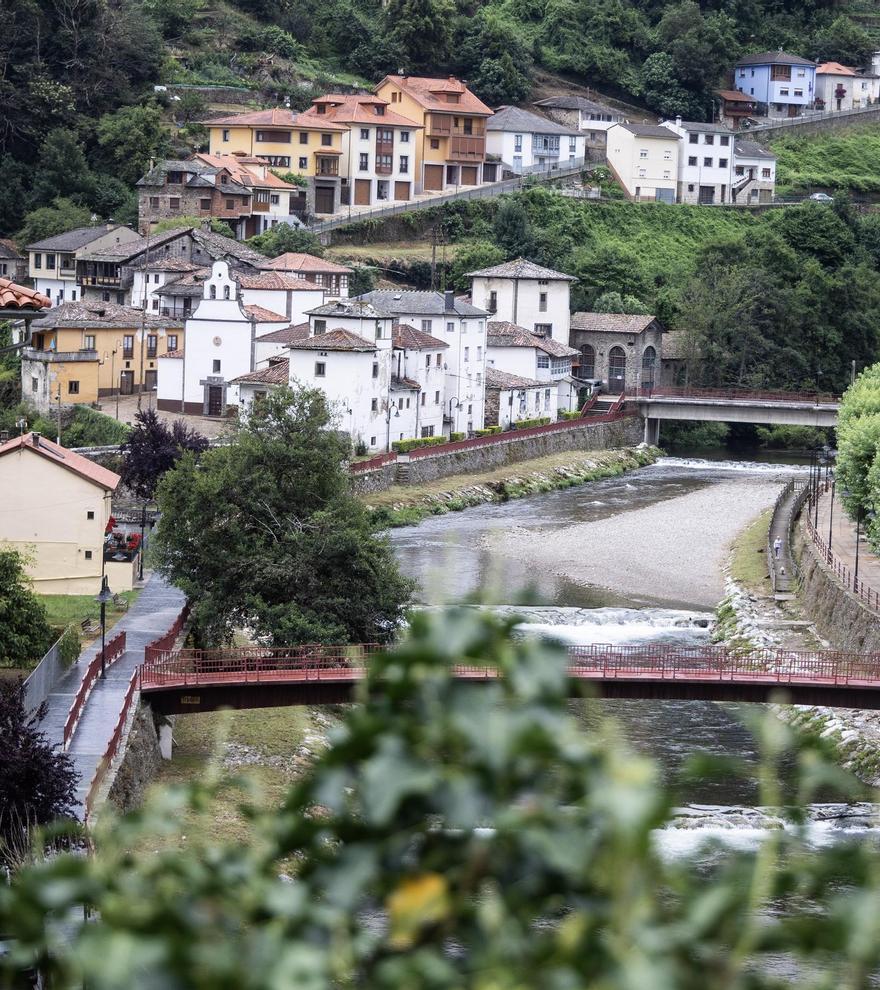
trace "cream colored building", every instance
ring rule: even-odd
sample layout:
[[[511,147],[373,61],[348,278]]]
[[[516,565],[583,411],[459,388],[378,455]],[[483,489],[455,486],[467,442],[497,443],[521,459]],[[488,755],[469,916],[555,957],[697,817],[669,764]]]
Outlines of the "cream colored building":
[[[37,593],[97,594],[101,586],[105,531],[111,514],[111,499],[120,480],[119,476],[82,456],[60,446],[37,433],[29,433],[0,445],[0,546],[11,545],[32,558],[27,568]],[[105,567],[111,590],[118,591],[131,589],[134,561],[122,563],[108,561]]]
[[[617,123],[607,130],[607,158],[609,167],[631,200],[676,203],[681,139],[678,134],[666,127],[646,124]]]

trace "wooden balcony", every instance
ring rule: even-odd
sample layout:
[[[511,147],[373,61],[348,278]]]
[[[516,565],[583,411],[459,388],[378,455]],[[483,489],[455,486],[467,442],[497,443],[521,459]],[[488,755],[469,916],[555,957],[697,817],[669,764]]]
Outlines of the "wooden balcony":
[[[459,117],[460,124],[456,127],[452,116],[431,114],[426,132],[429,137],[476,137],[483,138],[485,134],[485,121],[481,118]]]
[[[485,156],[485,140],[484,136],[474,137],[464,137],[452,136],[450,140],[448,159],[454,161],[475,162],[482,161]]]
[[[327,157],[318,157],[316,163],[316,175],[325,177],[332,176],[334,177],[339,175],[339,163],[337,158]]]
[[[269,202],[254,200],[251,205],[252,211],[264,213],[269,212],[270,208]]]

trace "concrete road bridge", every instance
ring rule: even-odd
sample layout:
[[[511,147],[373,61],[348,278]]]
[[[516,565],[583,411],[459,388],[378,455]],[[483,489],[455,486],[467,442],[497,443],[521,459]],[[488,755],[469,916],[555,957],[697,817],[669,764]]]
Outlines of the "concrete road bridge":
[[[766,425],[791,425],[821,427],[836,427],[840,399],[832,394],[741,390],[737,389],[704,389],[660,387],[627,396],[627,403],[636,405],[645,422],[645,442],[658,444],[661,421],[709,421]]]
[[[880,654],[855,654],[839,652],[800,652],[764,649],[745,651],[726,647],[628,646],[570,647],[568,674],[571,694],[623,698],[766,702],[772,699],[798,704],[880,710]],[[159,714],[176,714],[211,711],[222,707],[247,708],[340,703],[354,700],[357,685],[366,678],[370,657],[380,647],[370,645],[350,647],[245,648],[213,651],[155,651],[139,670],[139,685],[142,696]],[[498,672],[488,666],[458,665],[452,671],[457,680],[476,684],[493,682]]]

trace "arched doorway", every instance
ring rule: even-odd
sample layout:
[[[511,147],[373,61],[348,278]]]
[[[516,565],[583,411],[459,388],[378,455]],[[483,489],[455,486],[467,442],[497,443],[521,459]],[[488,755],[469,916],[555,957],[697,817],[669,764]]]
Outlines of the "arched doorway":
[[[642,389],[651,390],[655,383],[655,374],[657,359],[656,349],[652,346],[647,346],[644,351],[642,358],[642,370],[641,383]]]
[[[626,354],[623,348],[619,346],[614,346],[609,353],[608,392],[615,394],[619,394],[624,392],[626,372]]]
[[[580,362],[578,376],[583,379],[591,379],[595,377],[595,349],[590,345],[586,344],[581,346],[580,351]]]

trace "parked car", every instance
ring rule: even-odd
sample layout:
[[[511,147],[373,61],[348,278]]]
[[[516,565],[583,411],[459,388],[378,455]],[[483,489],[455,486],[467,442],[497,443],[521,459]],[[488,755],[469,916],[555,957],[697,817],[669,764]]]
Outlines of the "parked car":
[[[818,202],[820,203],[829,204],[833,203],[833,197],[823,192],[818,192],[808,196],[808,201]]]

